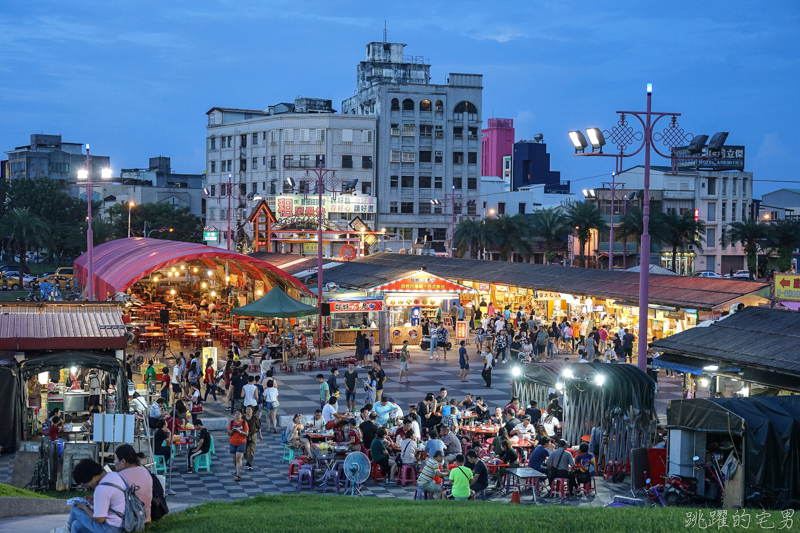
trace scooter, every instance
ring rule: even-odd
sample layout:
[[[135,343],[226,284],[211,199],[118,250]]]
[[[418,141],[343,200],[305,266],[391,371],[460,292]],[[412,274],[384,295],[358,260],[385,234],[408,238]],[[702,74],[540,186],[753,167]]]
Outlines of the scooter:
[[[700,496],[697,491],[698,480],[696,478],[677,475],[668,476],[665,481],[666,493],[664,498],[668,506],[700,505],[711,506],[719,506],[724,496],[724,478],[718,468],[710,464],[694,467],[695,470],[704,469],[704,495]],[[699,457],[695,456],[692,461],[698,461]]]

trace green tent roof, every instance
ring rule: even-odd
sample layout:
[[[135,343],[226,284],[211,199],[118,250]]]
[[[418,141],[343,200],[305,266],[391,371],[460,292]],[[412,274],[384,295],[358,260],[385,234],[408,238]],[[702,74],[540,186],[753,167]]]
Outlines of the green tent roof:
[[[258,317],[271,317],[282,318],[314,315],[318,313],[318,307],[307,305],[292,298],[285,293],[281,288],[276,285],[264,296],[251,304],[231,310],[233,315]]]

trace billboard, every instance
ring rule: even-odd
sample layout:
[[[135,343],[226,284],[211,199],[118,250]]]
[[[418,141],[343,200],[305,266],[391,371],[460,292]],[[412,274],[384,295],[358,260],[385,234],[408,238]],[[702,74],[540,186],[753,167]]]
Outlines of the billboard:
[[[276,197],[275,206],[275,213],[278,221],[294,217],[319,217],[319,200],[317,196],[285,195]],[[326,219],[328,213],[377,213],[376,197],[360,196],[338,195],[335,199],[330,196],[322,196],[322,214]]]
[[[690,154],[687,146],[675,148],[675,153],[679,158],[677,161],[678,169],[683,170],[716,170],[720,171],[731,170],[743,171],[745,164],[745,146],[723,146],[717,155],[715,151],[713,153],[706,149],[703,155],[710,155],[715,157],[703,160],[699,159],[679,159],[682,157],[690,157],[699,155],[701,154]]]
[[[776,273],[774,283],[775,283],[774,292],[776,300],[783,301],[789,301],[800,302],[800,274],[780,274]]]
[[[203,232],[203,240],[207,242],[212,241],[217,242],[215,241],[219,241],[219,232],[215,230],[207,230]]]

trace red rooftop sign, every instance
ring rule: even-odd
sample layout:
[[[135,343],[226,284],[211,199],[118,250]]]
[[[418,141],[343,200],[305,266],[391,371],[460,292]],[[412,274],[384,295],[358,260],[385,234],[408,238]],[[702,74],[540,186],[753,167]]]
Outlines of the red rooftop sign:
[[[394,292],[417,292],[421,293],[434,292],[467,293],[476,292],[472,288],[452,282],[438,276],[423,271],[419,271],[409,276],[369,289],[371,291]]]

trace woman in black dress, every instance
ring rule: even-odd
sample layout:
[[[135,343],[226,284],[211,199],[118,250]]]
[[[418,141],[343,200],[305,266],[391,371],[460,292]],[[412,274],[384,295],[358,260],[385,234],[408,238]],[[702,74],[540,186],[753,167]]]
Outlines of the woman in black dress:
[[[363,367],[364,360],[365,356],[365,341],[368,342],[359,330],[356,335],[355,342],[355,356],[357,363],[358,367]]]

